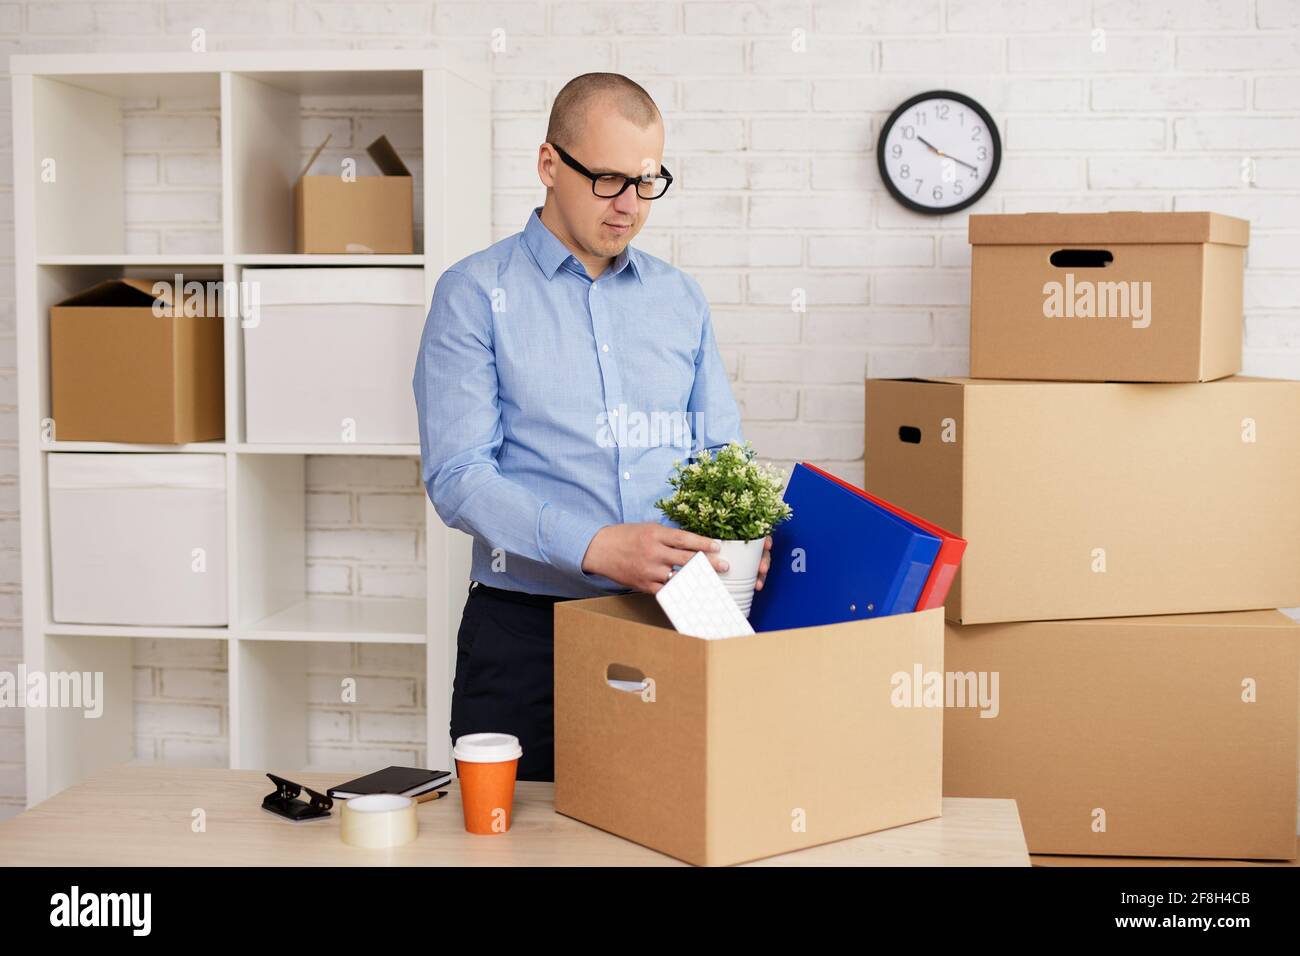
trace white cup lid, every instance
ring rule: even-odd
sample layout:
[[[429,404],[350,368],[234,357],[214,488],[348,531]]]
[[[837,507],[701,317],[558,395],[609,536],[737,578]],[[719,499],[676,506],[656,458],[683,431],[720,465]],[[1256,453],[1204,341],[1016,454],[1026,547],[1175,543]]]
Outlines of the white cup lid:
[[[475,733],[461,736],[455,740],[453,751],[454,759],[469,762],[491,763],[508,761],[521,757],[522,751],[518,738],[513,735],[498,733]]]

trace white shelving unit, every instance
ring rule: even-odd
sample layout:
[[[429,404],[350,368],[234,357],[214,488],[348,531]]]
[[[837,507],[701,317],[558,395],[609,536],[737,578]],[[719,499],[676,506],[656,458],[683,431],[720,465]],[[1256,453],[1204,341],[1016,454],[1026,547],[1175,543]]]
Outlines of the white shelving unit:
[[[145,638],[224,640],[228,642],[230,762],[236,768],[293,770],[307,764],[306,642],[426,644],[428,761],[431,766],[450,766],[447,738],[455,634],[468,580],[469,538],[444,527],[426,501],[426,598],[317,597],[306,592],[304,461],[307,455],[419,457],[418,445],[252,445],[244,440],[242,345],[237,315],[225,317],[226,440],[170,446],[43,440],[41,422],[50,416],[48,313],[52,303],[105,277],[185,271],[188,276],[238,282],[245,266],[402,266],[424,270],[426,302],[440,273],[451,263],[490,242],[490,94],[485,67],[437,49],[420,51],[316,51],[142,55],[124,54],[15,56],[9,61],[12,77],[24,652],[27,671],[102,671],[105,676],[104,716],[88,721],[79,710],[26,710],[27,800],[32,805],[101,767],[133,760],[132,642]],[[222,455],[226,464],[228,627],[145,627],[57,624],[52,621],[46,469],[49,455],[71,451],[128,453],[154,451]],[[412,255],[294,255],[291,189],[301,167],[300,107],[305,97],[351,103],[397,96],[420,99],[422,118],[422,227]],[[128,253],[122,109],[131,98],[208,96],[220,101],[221,253]],[[57,163],[58,189],[43,184],[42,169],[50,157]]]

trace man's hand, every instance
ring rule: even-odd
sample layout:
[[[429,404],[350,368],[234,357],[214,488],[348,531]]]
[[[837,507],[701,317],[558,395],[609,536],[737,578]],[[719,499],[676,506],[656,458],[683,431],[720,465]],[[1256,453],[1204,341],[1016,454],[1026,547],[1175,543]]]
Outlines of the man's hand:
[[[719,545],[716,540],[653,522],[608,525],[600,529],[592,539],[583,560],[582,567],[584,572],[600,575],[637,590],[655,594],[668,580],[674,566],[682,566],[698,552],[704,552],[716,571],[726,571],[729,565],[717,556]]]
[[[766,575],[770,567],[772,543],[772,537],[769,535],[765,538],[763,554],[760,562],[755,589],[756,591],[762,589],[764,585]]]
[[[716,570],[722,573],[728,569],[728,563],[717,556],[719,545],[717,540],[652,522],[609,525],[604,527],[592,538],[581,567],[584,572],[601,575],[633,589],[655,594],[669,579],[673,568],[682,566],[698,552],[703,552]],[[756,589],[760,588],[770,563],[770,536],[765,543]]]

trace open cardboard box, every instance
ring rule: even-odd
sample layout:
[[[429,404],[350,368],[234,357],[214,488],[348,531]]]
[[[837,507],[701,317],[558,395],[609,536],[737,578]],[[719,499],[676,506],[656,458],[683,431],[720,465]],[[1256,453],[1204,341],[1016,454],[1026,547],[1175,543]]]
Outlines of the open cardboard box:
[[[409,254],[414,251],[413,210],[413,176],[385,136],[381,136],[366,148],[381,176],[308,175],[329,139],[328,135],[312,155],[294,187],[296,253],[343,254]]]
[[[717,640],[700,639],[675,632],[651,595],[639,594],[561,602],[555,609],[555,810],[688,862],[709,866],[738,863],[940,816],[943,698],[924,697],[922,685],[943,673],[943,619],[939,609],[824,626],[774,631]]]
[[[182,301],[174,303],[179,276],[157,281],[132,278],[107,279],[58,303],[50,309],[50,389],[56,439],[173,444],[223,439],[224,435],[224,377],[223,332],[220,297],[181,293]]]

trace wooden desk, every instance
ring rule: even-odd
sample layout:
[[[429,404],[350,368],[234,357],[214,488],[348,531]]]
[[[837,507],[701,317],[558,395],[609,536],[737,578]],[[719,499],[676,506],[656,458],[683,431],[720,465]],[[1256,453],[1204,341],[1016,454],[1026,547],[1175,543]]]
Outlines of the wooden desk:
[[[477,836],[464,832],[459,792],[453,780],[446,797],[417,806],[420,833],[412,844],[389,850],[364,850],[345,845],[339,840],[339,810],[322,820],[293,824],[261,809],[261,799],[275,788],[262,772],[120,766],[101,773],[0,824],[0,865],[207,865],[343,865],[642,866],[683,865],[678,861],[552,811],[553,784],[522,782],[517,785],[511,831],[505,835]],[[1013,800],[944,798],[943,817],[762,860],[754,865],[1028,866],[1030,860]],[[322,792],[346,778],[346,774],[289,773],[288,778]],[[206,832],[192,832],[193,810],[206,811]]]

